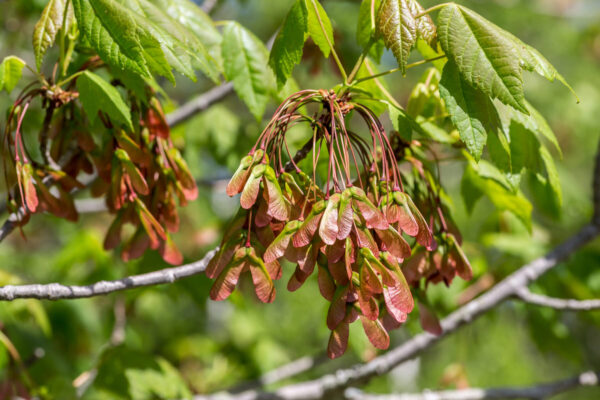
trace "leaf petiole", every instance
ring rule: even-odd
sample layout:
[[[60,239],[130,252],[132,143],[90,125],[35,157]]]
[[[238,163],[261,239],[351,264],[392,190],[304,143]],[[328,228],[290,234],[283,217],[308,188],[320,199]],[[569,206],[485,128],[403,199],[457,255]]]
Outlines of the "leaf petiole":
[[[56,84],[56,86],[61,86],[67,83],[76,78],[85,72],[85,70],[81,70],[73,74],[61,81]]]
[[[453,2],[446,2],[448,3],[443,3],[429,8],[416,15],[415,14],[415,19],[417,19],[442,8],[449,5],[454,4]]]
[[[362,78],[356,80],[351,83],[351,86],[368,80],[378,78],[382,76],[388,75],[402,70],[400,67],[385,71],[377,74]],[[406,68],[407,69],[413,68],[421,65],[441,59],[446,58],[446,55],[441,55],[436,57],[415,62],[407,65]]]
[[[316,16],[318,20],[321,29],[331,51],[331,53],[344,81],[347,82],[348,78],[347,74],[333,45],[328,35],[320,15],[319,10],[314,0],[310,0],[314,8]]]

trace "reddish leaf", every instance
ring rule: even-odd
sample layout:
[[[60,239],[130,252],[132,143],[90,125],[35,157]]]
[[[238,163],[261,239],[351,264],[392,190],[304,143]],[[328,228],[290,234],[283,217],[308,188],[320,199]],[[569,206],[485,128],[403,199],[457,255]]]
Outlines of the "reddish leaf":
[[[78,219],[79,214],[78,213],[73,199],[70,194],[63,189],[59,186],[55,188],[59,191],[59,203],[60,211],[59,216],[67,220],[75,223]]]
[[[233,219],[229,224],[226,229],[223,236],[223,242],[228,241],[232,237],[239,236],[241,230],[245,224],[247,219],[247,211],[240,209],[236,215]]]
[[[163,228],[146,207],[144,203],[137,197],[135,202],[137,214],[139,218],[151,241],[151,247],[154,249],[158,248],[159,242],[157,236],[164,240],[166,239],[166,234]]]
[[[333,263],[328,263],[328,267],[331,274],[337,284],[343,286],[348,285],[349,281],[348,275],[346,269],[344,261],[340,259],[340,261]]]
[[[328,245],[334,244],[337,238],[338,230],[338,207],[340,200],[340,195],[336,193],[331,196],[327,202],[327,205],[323,214],[319,228],[319,235],[324,243]]]
[[[362,315],[360,318],[364,330],[368,338],[372,345],[379,349],[383,350],[388,348],[390,343],[389,335],[379,320],[372,321]]]
[[[276,292],[270,274],[262,260],[257,256],[253,248],[247,248],[247,255],[248,263],[252,277],[253,283],[255,288],[255,292],[260,301],[264,303],[270,303],[274,301]]]
[[[268,214],[279,221],[287,221],[289,217],[289,205],[284,196],[276,177],[275,172],[270,166],[267,166],[264,174],[265,190],[268,200]]]
[[[271,245],[275,238],[275,235],[270,225],[261,228],[260,227],[256,227],[255,232],[258,239],[260,243],[263,247],[267,247]]]
[[[409,196],[405,196],[408,205],[412,213],[415,218],[419,228],[419,232],[416,236],[416,241],[428,250],[432,250],[434,242],[432,234],[424,218],[412,200]]]
[[[297,232],[300,222],[295,220],[287,223],[284,228],[281,232],[270,245],[266,250],[263,259],[268,263],[272,262],[282,257],[285,253],[287,247],[293,234]]]
[[[412,285],[417,284],[421,277],[423,277],[427,262],[426,257],[426,252],[420,251],[415,254],[402,265],[402,271],[408,282]]]
[[[345,249],[345,240],[343,241],[337,240],[335,243],[329,246],[326,246],[325,253],[329,263],[335,263],[341,260],[344,255]]]
[[[246,248],[242,247],[236,251],[232,260],[223,270],[213,284],[210,290],[210,295],[211,299],[219,301],[227,298],[234,290],[238,282],[240,276],[244,269],[247,268],[246,257]]]
[[[178,265],[182,263],[183,257],[181,253],[172,240],[170,235],[167,235],[166,240],[162,242],[159,248],[159,251],[164,261],[172,265]]]
[[[366,227],[362,226],[362,227],[357,224],[357,229],[355,230],[356,234],[356,242],[360,248],[368,248],[377,258],[379,255],[379,249],[370,231]]]
[[[232,239],[220,245],[222,246],[217,253],[212,258],[207,266],[205,273],[207,277],[211,279],[215,279],[222,271],[225,266],[229,264],[234,255],[240,247],[239,240],[232,240]]]
[[[348,342],[349,334],[349,323],[341,323],[331,332],[328,344],[327,354],[330,359],[334,359],[343,355],[346,351]]]
[[[187,164],[181,155],[178,149],[173,146],[168,152],[169,159],[175,164],[172,165],[178,180],[182,185],[186,189],[191,192],[197,192],[196,183],[191,173]],[[195,198],[188,198],[188,200],[194,200]]]
[[[307,246],[303,247],[301,252],[298,252],[302,255],[297,260],[298,265],[301,271],[308,276],[313,272],[315,267],[319,252],[319,247],[316,243],[312,243]]]
[[[37,208],[39,203],[34,183],[33,182],[33,176],[34,172],[32,167],[30,163],[24,163],[22,170],[22,182],[25,199],[24,199],[28,209],[31,213],[35,212]]]
[[[357,207],[365,221],[368,228],[387,229],[389,225],[384,215],[367,197],[364,191],[356,186],[351,188],[354,200],[353,204]]]
[[[335,283],[331,275],[326,267],[319,265],[318,272],[318,283],[320,292],[325,299],[331,301],[333,300],[334,295],[336,288]]]
[[[233,175],[227,186],[226,190],[227,196],[233,196],[237,194],[242,192],[249,176],[249,169],[253,163],[253,157],[250,155],[243,157],[238,168]]]
[[[428,332],[439,337],[443,332],[440,322],[436,315],[425,305],[423,303],[419,302],[420,323],[423,329]]]
[[[446,285],[449,285],[453,280],[456,274],[456,261],[453,255],[451,255],[446,252],[442,257],[441,268],[440,272]]]
[[[375,258],[368,248],[363,248],[359,250],[363,259],[363,260],[360,266],[360,281],[361,287],[363,287],[371,293],[377,294],[381,294],[383,291],[383,286],[373,267],[371,263]]]
[[[297,233],[293,237],[293,245],[296,247],[303,247],[309,244],[312,240],[316,231],[318,228],[324,211],[326,207],[326,202],[321,200],[313,205],[312,209],[306,218],[302,223]]]
[[[305,274],[298,266],[288,282],[287,289],[291,292],[298,290],[303,284],[309,276],[309,274]]]
[[[121,241],[121,233],[123,221],[122,215],[121,211],[115,218],[111,224],[105,238],[103,246],[105,250],[110,250],[118,246]]]
[[[329,307],[327,317],[327,325],[330,330],[335,329],[344,319],[346,315],[346,305],[347,287],[338,287],[335,292],[333,299]]]
[[[139,170],[133,163],[125,151],[121,149],[117,149],[114,154],[120,162],[124,169],[127,176],[128,176],[133,187],[138,193],[144,195],[148,195],[150,191],[146,181],[142,174]]]
[[[164,211],[163,216],[165,225],[168,231],[173,233],[178,231],[180,222],[179,215],[177,211],[177,208],[174,197],[171,196],[163,203],[164,207]]]
[[[349,324],[355,322],[359,317],[359,313],[356,308],[357,307],[351,306],[353,307],[347,307],[346,310],[347,310],[346,315],[344,319],[344,322]],[[347,297],[347,301],[351,300],[350,299],[350,292]]]
[[[394,202],[400,207],[397,210],[398,214],[397,220],[400,229],[410,236],[415,237],[419,232],[419,226],[408,205],[406,199],[407,196],[401,192],[394,192]]]
[[[377,234],[385,246],[385,247],[392,255],[401,260],[410,257],[411,253],[411,249],[409,245],[403,237],[390,225],[387,230],[376,230]]]
[[[338,213],[338,228],[337,239],[342,240],[346,239],[349,235],[351,231],[353,224],[352,195],[350,189],[347,189],[342,192],[340,199]]]
[[[393,224],[399,222],[401,218],[401,209],[399,205],[398,205],[392,200],[388,205],[387,203],[384,209],[384,213],[389,224]]]
[[[148,110],[146,116],[145,123],[151,133],[159,137],[164,139],[168,139],[170,135],[170,130],[168,125],[166,122],[161,106],[159,102],[156,98],[151,98],[151,106]]]
[[[145,152],[141,149],[137,143],[126,134],[124,130],[117,129],[115,133],[115,137],[120,147],[127,152],[132,161],[133,161],[137,164],[145,166],[149,166],[152,161],[150,155]],[[94,147],[94,143],[92,138],[92,148]]]
[[[40,195],[41,199],[40,205],[44,207],[45,210],[50,212],[60,217],[63,215],[63,211],[60,205],[60,201],[50,193],[50,190],[43,183],[42,179],[34,173],[33,177],[36,183],[37,189]]]
[[[272,221],[272,217],[268,213],[268,204],[266,199],[258,199],[258,208],[257,208],[254,222],[257,227],[264,227],[268,225]],[[266,193],[266,191],[262,193]]]
[[[281,265],[278,260],[270,263],[265,263],[265,266],[272,280],[277,280],[281,278],[282,276],[282,270]]]
[[[298,185],[292,175],[286,172],[285,172],[280,175],[280,179],[285,183],[284,190],[284,195],[287,197],[291,204],[297,208],[301,209],[305,201],[305,196],[303,191]],[[295,210],[299,214],[301,210]],[[294,211],[294,209],[291,210]]]
[[[240,202],[241,206],[245,209],[249,209],[255,204],[260,188],[260,184],[264,174],[266,168],[266,164],[260,164],[253,167],[252,171],[245,185],[241,195]]]
[[[371,292],[367,290],[362,286],[360,286],[358,292],[358,301],[362,314],[367,318],[371,320],[376,320],[379,315],[379,308],[377,300],[373,296]]]
[[[349,280],[352,279],[352,266],[356,259],[356,255],[355,246],[351,238],[349,237],[345,239],[344,259],[344,263],[346,270],[347,277]]]
[[[465,280],[471,280],[473,276],[472,268],[466,256],[455,237],[450,234],[448,236],[453,245],[454,250],[452,253],[456,262],[456,266],[455,267],[459,276]]]
[[[380,319],[380,321],[385,330],[388,331],[388,332],[399,328],[405,321],[399,322],[386,311],[388,310],[384,310]]]
[[[138,228],[132,237],[128,241],[125,245],[122,251],[121,256],[122,260],[126,262],[137,258],[141,257],[150,245],[150,240],[146,232],[142,228]]]
[[[404,281],[404,284],[400,284],[394,287],[385,286],[383,291],[384,299],[388,312],[399,322],[403,322],[406,320],[407,314],[411,312],[414,307],[414,301],[408,285]]]

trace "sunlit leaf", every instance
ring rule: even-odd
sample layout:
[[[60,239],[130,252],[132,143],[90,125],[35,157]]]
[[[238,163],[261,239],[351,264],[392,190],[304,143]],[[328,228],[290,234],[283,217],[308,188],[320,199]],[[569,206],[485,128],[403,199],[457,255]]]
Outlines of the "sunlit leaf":
[[[88,71],[84,71],[77,79],[77,88],[79,92],[79,97],[89,119],[93,122],[98,116],[98,112],[106,113],[110,118],[125,125],[129,130],[134,131],[129,108],[124,101],[116,88],[99,76],[92,72]]]
[[[406,67],[411,49],[417,41],[417,26],[415,18],[409,6],[409,0],[383,0],[377,16],[377,32],[383,39],[386,47],[390,49],[394,55],[402,72],[405,73]]]
[[[52,46],[60,29],[68,30],[74,19],[73,8],[67,0],[49,0],[34,28],[33,39],[33,45],[36,62],[36,66],[39,71],[45,54],[48,48]],[[65,13],[65,7],[68,3],[69,7]]]
[[[258,121],[262,116],[271,93],[274,89],[274,79],[272,71],[267,65],[268,51],[262,42],[252,33],[237,23],[229,22],[223,32],[222,51],[225,75],[227,79],[233,82],[235,91],[248,107]]]

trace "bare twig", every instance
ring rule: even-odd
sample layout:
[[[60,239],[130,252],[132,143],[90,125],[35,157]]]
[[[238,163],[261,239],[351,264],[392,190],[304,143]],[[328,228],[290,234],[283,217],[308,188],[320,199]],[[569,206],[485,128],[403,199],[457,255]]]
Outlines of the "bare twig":
[[[568,379],[526,387],[507,387],[484,389],[475,388],[460,390],[436,391],[426,391],[422,393],[410,394],[398,394],[380,395],[368,394],[353,388],[346,390],[346,398],[352,400],[360,399],[363,400],[475,400],[498,399],[546,399],[552,396],[584,386],[598,386],[600,381],[600,375],[596,372],[589,371]]]
[[[102,281],[86,286],[69,286],[57,283],[45,284],[36,284],[16,286],[8,285],[0,288],[0,300],[12,300],[22,298],[48,299],[52,300],[63,299],[71,299],[91,297],[129,289],[162,284],[172,283],[183,278],[199,274],[203,272],[211,259],[219,248],[210,251],[200,260],[195,262],[177,267],[163,269],[158,271],[132,276],[117,280],[111,281]]]
[[[302,357],[289,363],[279,367],[266,373],[257,379],[237,385],[227,390],[230,393],[237,393],[256,388],[260,388],[269,385],[291,378],[315,368],[329,360],[325,355],[313,357],[309,356]]]
[[[539,294],[533,293],[527,288],[521,288],[516,292],[515,296],[519,299],[527,303],[534,305],[568,311],[585,311],[600,310],[600,299],[585,300],[563,299],[554,298]]]
[[[206,109],[216,102],[221,100],[228,95],[233,92],[233,85],[230,83],[226,83],[211,89],[199,96],[185,103],[180,107],[166,116],[166,121],[169,126],[173,127],[185,121],[200,112]]]

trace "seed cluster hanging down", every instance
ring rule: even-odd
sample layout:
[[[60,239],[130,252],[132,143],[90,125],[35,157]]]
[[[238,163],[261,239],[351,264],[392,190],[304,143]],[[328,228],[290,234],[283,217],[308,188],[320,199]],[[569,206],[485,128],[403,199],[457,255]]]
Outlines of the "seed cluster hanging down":
[[[131,94],[129,98],[133,118],[132,129],[125,129],[100,109],[98,116],[101,122],[91,131],[85,124],[95,116],[85,114],[85,108],[77,101],[78,94],[70,85],[65,91],[59,87],[36,87],[21,94],[12,108],[6,123],[3,145],[9,157],[4,157],[7,187],[11,187],[16,180],[16,190],[9,191],[7,203],[12,212],[20,207],[27,212],[18,213],[24,216],[16,223],[21,226],[27,223],[32,213],[47,212],[74,222],[79,217],[73,198],[74,190],[87,188],[79,180],[83,175],[96,176],[89,187],[94,197],[104,197],[108,210],[116,216],[105,237],[104,248],[111,249],[121,245],[121,256],[125,261],[139,257],[149,248],[159,251],[164,260],[172,264],[181,264],[182,256],[168,234],[179,230],[179,221],[176,200],[183,206],[198,196],[196,184],[178,149],[174,147],[161,105],[151,89],[146,100],[142,101]],[[27,147],[23,138],[23,124],[30,105],[36,98],[41,98],[46,115],[39,137],[40,146],[39,153]],[[125,224],[132,224],[136,229],[131,237],[122,239],[121,231]],[[13,168],[6,168],[9,162]]]
[[[208,266],[206,274],[215,280],[210,293],[212,300],[224,300],[234,291],[242,272],[250,272],[257,297],[264,302],[272,302],[276,296],[273,281],[283,276],[280,263],[283,258],[297,265],[287,286],[290,291],[296,291],[317,268],[320,293],[330,304],[326,322],[331,332],[327,355],[333,358],[345,353],[348,341],[349,324],[359,319],[371,343],[382,350],[389,346],[389,330],[399,327],[415,306],[410,287],[401,269],[402,263],[411,256],[411,245],[431,252],[437,246],[427,222],[411,198],[404,190],[396,157],[382,126],[373,112],[349,96],[338,97],[332,92],[305,90],[292,95],[277,110],[250,153],[243,159],[227,187],[227,194],[233,196],[240,193],[241,210],[225,234],[220,249]],[[294,161],[287,144],[286,133],[289,128],[300,123],[308,123],[312,130],[312,170],[306,173]],[[367,126],[369,135],[361,135],[346,126],[352,114],[361,118]],[[319,185],[317,170],[321,158],[327,166],[323,185]],[[319,108],[312,118],[298,110],[312,104]]]

